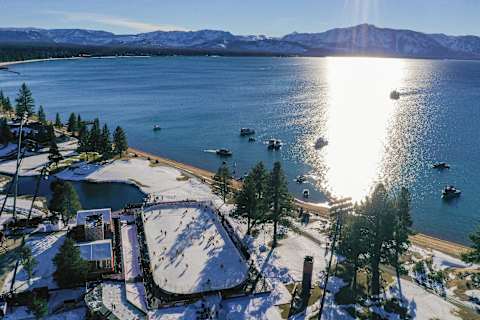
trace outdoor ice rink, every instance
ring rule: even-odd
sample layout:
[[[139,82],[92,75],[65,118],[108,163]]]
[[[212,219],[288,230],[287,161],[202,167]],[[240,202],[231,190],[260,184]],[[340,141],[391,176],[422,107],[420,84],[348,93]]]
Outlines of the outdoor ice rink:
[[[151,261],[151,266],[154,280],[160,288],[172,293],[183,294],[189,294],[213,290],[227,289],[239,285],[246,279],[248,272],[248,266],[212,210],[204,205],[192,204],[182,204],[178,205],[170,205],[161,209],[146,211],[143,216],[148,249]]]

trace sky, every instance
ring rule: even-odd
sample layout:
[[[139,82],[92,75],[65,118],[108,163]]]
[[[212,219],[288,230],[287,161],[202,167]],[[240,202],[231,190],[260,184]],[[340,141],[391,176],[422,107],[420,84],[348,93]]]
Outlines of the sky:
[[[76,28],[104,30],[120,34],[145,32],[157,30],[191,30],[210,29],[225,30],[237,34],[263,34],[271,36],[279,36],[294,32],[321,32],[332,28],[350,26],[362,23],[370,23],[382,27],[409,29],[430,33],[444,33],[454,35],[474,34],[480,36],[480,0],[249,0],[77,0],[0,0],[0,27]]]

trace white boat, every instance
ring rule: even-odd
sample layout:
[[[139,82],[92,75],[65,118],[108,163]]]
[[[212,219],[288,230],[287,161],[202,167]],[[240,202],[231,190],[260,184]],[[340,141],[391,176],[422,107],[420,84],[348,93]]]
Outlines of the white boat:
[[[161,129],[160,125],[157,124],[153,126],[153,130],[156,131],[162,130]]]
[[[304,198],[309,198],[310,192],[308,189],[304,189],[302,193]]]
[[[282,141],[277,139],[269,139],[267,145],[268,149],[273,150],[279,150],[282,145]]]
[[[216,154],[220,156],[232,156],[233,154],[230,150],[225,148],[221,148],[221,149],[216,150]]]

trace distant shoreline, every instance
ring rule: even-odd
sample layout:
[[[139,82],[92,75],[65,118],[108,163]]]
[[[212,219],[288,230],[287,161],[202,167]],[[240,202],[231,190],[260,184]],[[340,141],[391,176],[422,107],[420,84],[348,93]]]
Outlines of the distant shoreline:
[[[69,57],[67,58],[51,58],[39,59],[21,60],[4,62],[0,62],[0,68],[4,67],[2,68],[8,67],[14,65],[30,63],[41,62],[49,61],[66,60],[71,60],[86,59],[83,57]]]

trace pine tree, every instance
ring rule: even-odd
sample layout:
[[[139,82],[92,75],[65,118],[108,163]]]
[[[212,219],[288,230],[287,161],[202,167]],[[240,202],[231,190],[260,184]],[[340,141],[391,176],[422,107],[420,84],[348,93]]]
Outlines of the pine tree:
[[[67,238],[54,258],[54,263],[56,267],[56,270],[54,274],[54,278],[60,288],[82,285],[86,280],[88,274],[89,268],[88,262],[82,259],[79,249],[75,246],[75,242],[71,239]]]
[[[6,111],[5,110],[5,101],[6,99],[2,90],[0,90],[0,112]]]
[[[245,179],[241,190],[235,195],[236,208],[233,215],[245,217],[247,218],[247,234],[250,234],[253,227],[264,218],[264,214],[268,211],[268,204],[266,200],[266,195],[268,175],[262,162],[260,162],[253,168]]]
[[[268,191],[268,200],[270,208],[270,211],[267,218],[272,222],[274,227],[273,232],[273,241],[272,246],[276,247],[277,243],[278,225],[288,225],[289,223],[287,218],[291,215],[291,211],[293,207],[293,199],[288,190],[287,181],[282,169],[280,162],[275,162],[272,170],[269,176]]]
[[[63,125],[61,120],[60,115],[59,113],[56,113],[55,122],[54,126],[58,128],[61,128]]]
[[[78,140],[79,141],[78,146],[78,150],[77,150],[79,153],[91,151],[89,149],[89,132],[87,126],[82,123],[82,124],[79,129]]]
[[[117,126],[114,133],[113,137],[114,145],[114,151],[116,155],[122,156],[125,151],[127,151],[128,147],[127,137],[126,137],[125,133],[121,127]]]
[[[411,228],[413,223],[410,212],[411,205],[410,204],[410,194],[406,188],[401,188],[400,192],[396,196],[394,200],[395,220],[394,219],[393,239],[394,243],[393,247],[394,253],[391,257],[392,261],[390,263],[395,269],[399,288],[401,288],[400,274],[404,272],[404,271],[400,257],[407,251],[410,245],[409,236],[414,233]]]
[[[55,141],[56,140],[51,140],[51,144],[50,144],[48,160],[52,162],[57,166],[60,161],[63,160],[63,157],[59,151],[58,147]]]
[[[73,133],[77,131],[78,129],[77,119],[75,115],[75,113],[71,113],[67,123],[67,131],[71,133]]]
[[[461,255],[463,261],[467,263],[480,263],[480,226],[475,233],[469,234],[469,238],[472,244],[471,246],[471,250]]]
[[[96,152],[101,153],[101,143],[100,139],[101,137],[101,133],[99,120],[100,119],[96,118],[93,123],[92,127],[89,133],[88,143],[89,145],[89,150],[92,151]]]
[[[64,223],[65,223],[69,220],[76,215],[77,211],[81,210],[81,205],[76,192],[71,183],[63,181],[56,181],[51,184],[52,193],[52,197],[49,203],[49,210],[56,214],[60,214]]]
[[[51,142],[56,140],[54,125],[50,124],[46,126],[46,141],[47,141]]]
[[[79,113],[77,116],[76,125],[77,123],[77,130],[80,131],[83,125],[84,127],[85,125]]]
[[[32,94],[30,90],[25,83],[23,83],[19,90],[16,100],[16,115],[20,117],[26,112],[29,116],[33,115],[34,111],[34,100],[32,96]]]
[[[363,216],[355,215],[349,215],[345,217],[344,226],[342,229],[341,241],[339,243],[339,252],[353,268],[353,277],[351,283],[351,288],[354,295],[356,297],[357,287],[357,273],[358,269],[366,265],[369,244],[366,237],[364,236],[366,231],[365,220]]]
[[[384,263],[387,264],[391,262],[394,251],[390,249],[394,246],[394,232],[396,211],[394,205],[389,197],[388,193],[383,184],[379,183],[375,188],[371,195],[364,200],[357,208],[357,214],[364,216],[365,220],[366,240],[369,244],[368,253],[369,262],[371,274],[371,291],[374,296],[380,295],[380,264]]]
[[[47,123],[46,122],[46,115],[45,113],[42,105],[40,105],[37,113],[38,119],[39,122],[43,124]]]
[[[227,196],[231,189],[230,182],[231,176],[230,172],[228,168],[224,163],[217,171],[213,178],[213,182],[211,186],[213,193],[218,195],[222,197],[223,201],[225,202]]]
[[[48,313],[48,304],[46,300],[45,299],[34,296],[30,306],[29,307],[32,311],[37,319],[41,319],[45,317]]]
[[[13,110],[13,108],[9,97],[6,97],[5,99],[5,103],[3,107],[4,107],[4,111],[8,112],[12,112]]]
[[[110,132],[108,128],[107,124],[104,124],[101,134],[101,139],[100,137],[101,143],[101,153],[104,159],[110,159],[112,155],[112,144],[110,136]]]
[[[23,267],[27,274],[29,283],[31,282],[31,278],[33,274],[34,269],[38,264],[37,260],[33,257],[31,249],[28,245],[25,245],[21,248],[20,253],[20,261]]]
[[[7,120],[3,118],[1,118],[0,121],[0,145],[7,144],[13,139],[13,135],[7,123]]]

